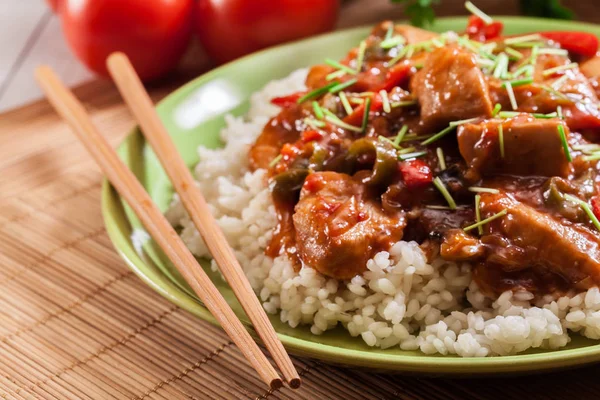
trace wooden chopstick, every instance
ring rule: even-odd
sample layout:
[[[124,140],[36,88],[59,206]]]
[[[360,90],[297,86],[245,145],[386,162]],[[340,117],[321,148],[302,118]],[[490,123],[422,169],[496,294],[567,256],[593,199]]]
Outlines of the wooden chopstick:
[[[145,227],[230,337],[265,382],[272,388],[282,387],[282,381],[273,367],[225,300],[150,197],[138,180],[120,159],[115,151],[95,127],[83,106],[69,89],[65,87],[49,67],[42,66],[37,68],[35,75],[40,86],[55,109],[71,127],[104,172],[117,191],[123,196],[143,223]]]
[[[153,149],[174,186],[177,193],[225,278],[247,314],[257,332],[272,356],[287,382],[293,388],[300,387],[301,380],[292,362],[284,348],[236,258],[223,233],[212,215],[204,198],[194,181],[193,176],[185,164],[157,113],[149,96],[127,57],[122,53],[113,53],[107,60],[108,69],[122,96],[137,120],[144,135]]]

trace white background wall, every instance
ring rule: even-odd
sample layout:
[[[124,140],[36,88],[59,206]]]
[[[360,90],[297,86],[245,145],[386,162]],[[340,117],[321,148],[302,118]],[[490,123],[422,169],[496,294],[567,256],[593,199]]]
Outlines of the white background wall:
[[[70,85],[75,85],[91,78],[91,74],[73,58],[63,39],[59,19],[53,15],[44,0],[0,0],[0,112],[9,109],[40,97],[41,93],[33,79],[33,72],[35,67],[40,64],[47,64],[53,67],[65,82]]]

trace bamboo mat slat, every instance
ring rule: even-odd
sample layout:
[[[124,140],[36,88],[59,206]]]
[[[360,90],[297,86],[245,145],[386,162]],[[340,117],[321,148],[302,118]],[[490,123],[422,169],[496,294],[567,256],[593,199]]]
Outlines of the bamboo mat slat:
[[[600,399],[599,365],[582,369],[516,378],[448,379],[379,374],[368,371],[339,368],[313,360],[294,358],[294,362],[305,383],[300,390],[267,390],[226,335],[219,329],[196,318],[168,302],[140,281],[118,256],[106,234],[100,212],[101,174],[69,131],[44,100],[0,116],[0,397],[8,399],[157,399],[161,400],[236,399],[450,399],[504,399],[509,398],[554,399],[559,398]],[[94,120],[113,145],[120,142],[134,124],[115,90],[108,82],[96,81],[78,88],[77,94],[92,112]],[[345,7],[340,26],[348,26],[401,15],[385,1],[355,0]],[[184,73],[177,80],[165,81],[150,90],[157,100],[191,76]],[[361,3],[374,4],[369,15],[359,12]],[[503,10],[504,1],[489,0],[498,9]],[[458,1],[443,2],[457,8]],[[506,12],[515,12],[514,3]]]

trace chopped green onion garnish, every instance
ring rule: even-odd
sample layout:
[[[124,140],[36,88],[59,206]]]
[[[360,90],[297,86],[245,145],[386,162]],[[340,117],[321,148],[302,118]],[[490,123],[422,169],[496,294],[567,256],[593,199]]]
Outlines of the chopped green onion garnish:
[[[388,96],[388,94],[386,90],[381,90],[379,93],[382,99],[382,103],[384,112],[389,113],[391,112],[391,108],[390,103]]]
[[[417,104],[417,101],[415,100],[407,100],[409,101],[404,101],[394,102],[390,104],[391,108],[401,107],[410,106]]]
[[[344,92],[342,91],[343,92],[339,92],[339,94],[340,100],[345,111],[347,115],[348,115],[352,114],[353,110],[348,100],[348,98]]]
[[[521,114],[526,114],[538,119],[549,119],[554,118],[558,116],[557,112],[547,113],[549,114],[535,113],[527,113],[515,111],[502,111],[498,113],[499,118],[505,118],[503,119],[515,117]]]
[[[480,52],[485,52],[489,54],[490,53],[497,47],[497,43],[495,42],[492,42],[484,44],[480,47]]]
[[[493,110],[492,111],[492,117],[494,117],[498,115],[498,114],[501,110],[501,105],[498,103],[496,103]]]
[[[344,122],[338,118],[327,115],[324,119],[332,124],[342,128],[348,130],[356,132],[362,132],[361,128],[354,126]]]
[[[468,36],[464,35],[466,36],[460,37],[457,39],[459,45],[466,48],[471,51],[475,53],[479,53],[479,48],[475,47],[468,38]]]
[[[355,78],[345,82],[337,84],[328,89],[329,93],[336,93],[345,89],[353,85],[357,82],[357,78]]]
[[[455,126],[448,126],[448,127],[444,129],[438,133],[432,136],[425,140],[420,144],[424,145],[427,145],[432,143],[438,140],[450,132],[455,129]]]
[[[598,152],[590,155],[586,156],[583,157],[583,160],[588,162],[593,161],[595,161],[600,160],[600,152]]]
[[[536,64],[539,51],[539,45],[538,47],[537,45],[532,47],[531,54],[529,59],[529,63],[534,66]]]
[[[325,58],[325,64],[329,65],[337,69],[345,72],[349,74],[354,75],[356,74],[356,71],[348,66],[342,64],[332,59],[327,58],[326,60]]]
[[[392,21],[389,26],[385,36],[384,39],[385,40],[390,39],[392,37],[394,30],[394,24]]]
[[[323,119],[324,117],[323,111],[321,107],[319,106],[318,102],[314,101],[313,100],[312,104],[315,116],[319,119]]]
[[[574,150],[582,151],[583,152],[587,154],[591,154],[600,150],[600,145],[598,144],[582,144],[580,145],[576,145],[572,146]]]
[[[565,194],[565,198],[580,205],[581,207],[586,213],[592,222],[596,229],[600,231],[600,222],[591,209],[587,202],[584,201],[578,198],[568,194]]]
[[[402,141],[406,134],[408,130],[408,126],[406,125],[404,125],[399,131],[395,138],[393,142],[395,145],[399,145]]]
[[[410,153],[415,151],[416,149],[416,148],[412,146],[410,147],[404,148],[398,151],[399,154],[405,154]]]
[[[505,119],[507,118],[511,118],[519,115],[523,113],[520,112],[510,111],[502,111],[498,113],[498,117]]]
[[[398,35],[391,38],[387,39],[386,39],[380,43],[380,47],[384,49],[389,49],[406,43],[406,39],[402,36]]]
[[[522,75],[528,76],[528,77],[533,75],[534,70],[534,66],[532,65],[524,65],[516,70],[513,74],[513,77],[517,78]]]
[[[503,132],[503,126],[504,125],[500,124],[498,126],[498,138],[500,150],[501,159],[502,158],[506,157],[505,156],[504,137]]]
[[[452,210],[451,208],[447,206],[431,205],[427,205],[424,207],[428,209],[439,210]]]
[[[555,96],[565,100],[569,100],[569,99],[565,94],[553,89],[552,87],[545,85],[541,85],[533,84],[544,90],[550,93]]]
[[[516,87],[533,83],[533,78],[531,77],[527,78],[519,79],[516,80],[502,82],[505,87],[507,84],[510,84],[513,88]]]
[[[557,109],[556,113],[559,119],[564,119],[562,111],[562,107],[560,105],[556,107],[558,108]]]
[[[392,145],[394,148],[399,149],[400,149],[400,146],[394,142],[394,141],[387,137],[385,137],[379,134],[378,139],[381,142],[386,142]]]
[[[326,80],[328,81],[339,78],[345,75],[346,73],[346,72],[342,70],[338,70],[336,71],[331,73],[326,76]]]
[[[332,82],[322,87],[316,89],[306,94],[297,100],[298,104],[302,103],[307,100],[315,98],[325,93],[331,88],[339,84],[337,83],[339,82]]]
[[[478,193],[475,197],[475,207],[476,223],[480,223],[481,221],[480,205],[481,197]],[[484,226],[480,225],[477,227],[479,235],[483,235],[483,227]]]
[[[436,148],[436,152],[438,159],[440,167],[440,170],[443,171],[446,169],[445,157],[443,151],[441,147],[437,147],[439,148]]]
[[[364,103],[364,99],[360,98],[357,98],[353,97],[349,99],[350,103],[357,104],[362,104]]]
[[[467,189],[470,191],[476,193],[486,193],[497,194],[501,192],[498,189],[481,187],[473,186],[472,186]]]
[[[325,127],[326,126],[325,122],[316,120],[317,119],[309,118],[305,118],[304,121],[304,123],[314,129],[321,128]]]
[[[509,61],[508,56],[504,53],[500,53],[502,54],[499,54],[493,74],[494,77],[499,79],[505,76],[506,75]]]
[[[516,59],[520,59],[524,57],[522,53],[512,48],[508,47],[506,47],[504,51],[508,54],[516,58]]]
[[[492,23],[493,19],[478,8],[471,2],[470,1],[466,1],[464,7],[474,15],[480,18],[487,25]]]
[[[513,110],[517,110],[518,109],[518,105],[515,96],[511,83],[508,81],[503,83],[503,87],[504,86],[506,90]]]
[[[401,154],[398,158],[401,160],[406,160],[414,158],[417,158],[427,154],[427,151],[421,151],[419,152],[409,153],[405,154]]]
[[[573,63],[568,64],[547,69],[542,72],[542,75],[545,77],[552,75],[557,72],[563,71],[571,69],[578,67],[578,63],[573,62]]]
[[[480,119],[479,117],[475,117],[475,118],[464,119],[464,120],[453,121],[449,123],[449,126],[454,127],[464,124],[469,123],[476,121]]]
[[[357,57],[356,60],[356,72],[359,73],[362,71],[363,62],[366,48],[366,41],[362,40],[359,46]]]
[[[438,38],[432,38],[431,41],[432,44],[436,47],[440,48],[444,46],[444,44],[443,40],[439,40]]]
[[[454,200],[444,184],[441,180],[440,177],[436,177],[433,181],[433,183],[443,196],[452,210],[456,210],[456,204]]]
[[[542,39],[541,35],[536,33],[537,34],[533,34],[515,37],[510,38],[506,38],[504,41],[505,44],[510,45],[518,43],[529,42],[533,41],[540,40]]]
[[[358,93],[358,96],[363,97],[372,97],[375,93],[371,91],[368,91],[364,92]]]
[[[538,54],[543,54],[558,55],[567,56],[569,55],[568,51],[564,49],[554,48],[540,48]]]
[[[484,225],[490,222],[506,215],[507,215],[508,211],[506,208],[498,213],[493,215],[492,216],[481,221],[471,225],[464,228],[463,229],[464,231],[468,231],[479,227]]]
[[[567,76],[569,75],[563,75],[551,84],[551,86],[553,89],[558,91],[569,77]]]
[[[497,64],[493,61],[488,59],[479,58],[478,57],[477,62],[480,66],[488,68],[493,67]]]
[[[409,52],[410,51],[414,50],[414,45],[406,45],[396,56],[387,62],[387,66],[390,67],[397,63],[400,60],[406,56]]]
[[[540,48],[538,47],[543,46],[547,43],[540,41],[534,41],[536,42],[532,42],[512,43],[511,45],[512,47],[521,48]]]
[[[368,120],[372,101],[370,97],[366,99],[366,100],[363,117],[362,122],[362,126],[360,132],[365,132],[367,127]]]
[[[425,139],[429,138],[433,135],[424,134],[426,135],[424,135],[409,134],[404,137],[404,140],[409,141],[410,141]]]
[[[566,135],[563,124],[559,124],[557,127],[558,132],[561,140],[563,149],[568,162],[572,162],[572,156],[571,156]]]
[[[280,154],[272,160],[269,164],[269,168],[275,167],[274,166],[278,163],[280,162],[283,157],[283,156],[284,155]]]

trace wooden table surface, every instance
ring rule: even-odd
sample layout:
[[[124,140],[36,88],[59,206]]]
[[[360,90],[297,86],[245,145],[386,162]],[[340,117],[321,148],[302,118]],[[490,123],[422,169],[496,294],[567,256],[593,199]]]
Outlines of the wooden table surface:
[[[521,377],[494,377],[474,379],[458,379],[379,374],[367,371],[338,368],[312,360],[293,358],[305,382],[301,390],[268,391],[249,368],[239,352],[219,329],[196,318],[165,300],[136,277],[115,252],[105,232],[99,206],[101,174],[68,129],[44,100],[0,115],[0,397],[12,399],[223,399],[439,399],[600,399],[599,366]],[[92,113],[93,120],[114,146],[121,141],[134,124],[113,86],[109,82],[94,80],[79,87],[76,92]],[[340,26],[350,26],[402,15],[385,1],[350,1],[344,8]],[[193,51],[177,74],[148,88],[156,101],[210,65]],[[490,1],[490,6],[509,9],[506,2]],[[364,4],[370,5],[366,14]]]

